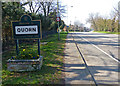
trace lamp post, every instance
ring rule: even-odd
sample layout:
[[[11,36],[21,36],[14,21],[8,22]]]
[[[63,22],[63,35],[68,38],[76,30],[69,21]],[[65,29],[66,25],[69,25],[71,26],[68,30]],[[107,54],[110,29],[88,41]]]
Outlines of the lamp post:
[[[69,18],[68,13],[68,7],[72,8],[74,6],[67,6],[67,23],[70,27],[71,29],[71,19],[70,21],[70,25],[69,23],[68,16]],[[70,31],[68,29],[67,27],[67,31]]]
[[[68,11],[67,14],[67,25],[69,23],[68,18]],[[67,7],[67,12],[68,10],[68,5]],[[72,8],[74,6],[69,6]],[[70,19],[70,23],[71,25],[71,21]]]
[[[75,33],[76,25],[76,15],[75,17],[74,24],[75,28],[74,26],[74,31]]]

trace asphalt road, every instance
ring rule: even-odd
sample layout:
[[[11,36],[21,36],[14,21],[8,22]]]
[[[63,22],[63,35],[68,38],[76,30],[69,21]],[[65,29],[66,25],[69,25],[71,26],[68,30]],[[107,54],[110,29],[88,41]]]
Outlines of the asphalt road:
[[[118,49],[119,44],[118,39],[118,35],[112,34],[107,34],[91,32],[74,32],[76,33],[71,33],[74,38],[74,39],[77,43],[79,48],[82,53],[90,71],[94,77],[96,81],[96,83],[100,85],[101,84],[110,84],[114,85],[115,84],[119,84],[120,82],[118,76],[118,74],[120,70],[118,70],[119,68],[120,58],[117,57],[119,56]]]

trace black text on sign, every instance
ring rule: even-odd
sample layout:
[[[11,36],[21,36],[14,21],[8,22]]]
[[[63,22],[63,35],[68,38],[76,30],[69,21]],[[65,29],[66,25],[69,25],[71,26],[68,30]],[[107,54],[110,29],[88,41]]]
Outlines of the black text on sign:
[[[17,35],[22,34],[38,34],[38,26],[37,25],[34,25],[30,26],[15,26],[15,33],[16,35],[19,34]]]

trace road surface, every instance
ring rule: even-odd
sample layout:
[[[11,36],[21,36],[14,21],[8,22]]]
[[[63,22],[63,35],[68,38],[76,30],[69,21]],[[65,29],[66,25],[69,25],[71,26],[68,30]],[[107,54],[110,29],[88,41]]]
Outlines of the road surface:
[[[66,53],[65,60],[65,68],[66,80],[65,78],[66,84],[92,84],[95,82],[92,80],[92,76],[91,78],[90,73],[92,74],[98,86],[99,85],[104,85],[108,84],[113,85],[118,85],[120,81],[119,82],[118,74],[119,68],[118,66],[120,62],[118,56],[119,56],[118,49],[119,44],[118,39],[118,35],[112,34],[97,33],[93,32],[76,32],[68,34],[68,40],[66,44],[66,48],[65,53]],[[88,68],[90,71],[90,72],[85,68],[84,63],[80,57],[78,51],[74,48],[76,48],[74,44],[75,44],[76,41],[77,45],[81,52],[87,64]],[[84,70],[80,69],[79,67],[81,64],[83,68],[84,66]],[[74,39],[71,38],[73,37]],[[72,60],[73,59],[75,60]],[[77,70],[74,70],[75,69]],[[83,75],[85,76],[82,76]]]

